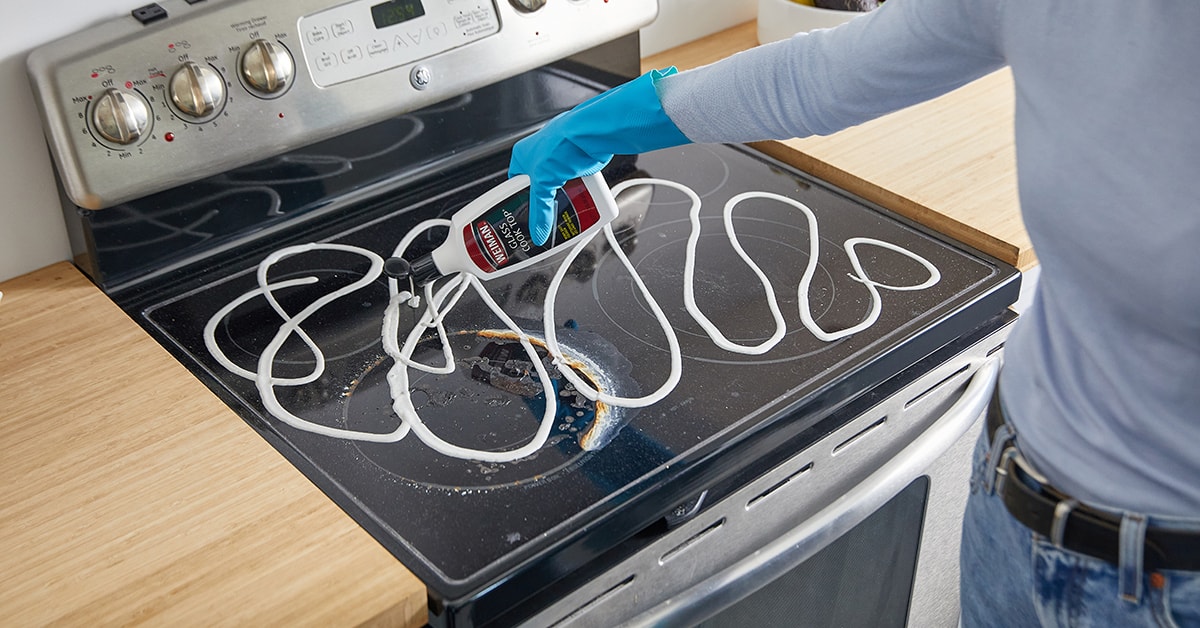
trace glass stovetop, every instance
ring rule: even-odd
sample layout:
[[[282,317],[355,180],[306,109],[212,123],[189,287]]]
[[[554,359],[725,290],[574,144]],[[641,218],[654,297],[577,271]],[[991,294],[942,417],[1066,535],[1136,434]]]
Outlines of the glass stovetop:
[[[773,282],[789,329],[781,344],[762,356],[743,356],[719,350],[683,309],[682,276],[688,204],[683,194],[667,188],[635,188],[618,198],[622,213],[613,223],[622,247],[666,312],[681,341],[684,377],[670,396],[649,408],[606,411],[623,428],[590,435],[608,444],[588,452],[579,443],[594,423],[597,408],[558,379],[559,419],[545,448],[525,459],[503,464],[453,459],[437,453],[412,436],[391,444],[353,442],[295,430],[265,413],[253,381],[229,373],[204,346],[203,330],[215,312],[257,286],[252,266],[145,309],[146,320],[201,378],[444,599],[468,596],[556,557],[540,577],[552,577],[637,529],[604,530],[615,512],[636,508],[634,520],[651,521],[682,498],[669,488],[673,478],[742,438],[769,438],[774,425],[815,423],[828,414],[818,411],[869,388],[967,330],[1013,301],[1015,271],[957,247],[741,147],[694,145],[616,161],[606,172],[610,184],[635,175],[677,180],[696,189],[704,203],[696,286],[700,307],[734,341],[751,344],[770,335],[774,329],[757,280],[737,257],[721,230],[720,208],[736,193],[761,189],[805,202],[817,215],[822,244],[810,298],[814,319],[828,331],[852,326],[868,314],[867,288],[853,278],[843,242],[857,236],[896,243],[934,263],[943,277],[934,287],[915,292],[882,291],[883,312],[875,326],[841,341],[820,342],[800,324],[795,289],[808,258],[808,226],[795,208],[762,199],[740,204],[735,220],[742,244]],[[473,448],[509,449],[530,439],[542,415],[545,397],[522,378],[524,353],[508,338],[477,334],[500,325],[470,292],[447,320],[461,368],[453,375],[412,374],[412,392],[422,418],[445,439]],[[601,237],[576,261],[559,292],[556,323],[563,348],[602,369],[611,392],[630,396],[656,389],[670,370],[665,340],[643,299]],[[309,385],[277,388],[283,406],[311,421],[357,430],[388,431],[397,425],[383,376],[391,363],[379,341],[388,288],[384,279],[331,305],[303,326],[327,358],[324,376]],[[387,214],[327,237],[388,256],[399,239],[419,220],[450,214],[504,177],[501,169],[480,180],[413,203],[396,202]],[[359,256],[326,251],[287,258],[272,270],[271,282],[316,275],[319,283],[276,291],[285,309],[293,313],[340,285],[361,277],[367,263]],[[215,326],[214,337],[231,360],[249,371],[282,322],[260,296],[241,303]],[[521,326],[540,334],[542,299],[557,262],[552,262],[484,284]],[[858,250],[872,280],[897,286],[921,283],[929,274],[915,262],[891,251],[864,246]],[[293,336],[275,361],[276,377],[297,377],[312,370],[312,353]],[[435,342],[415,356],[437,364]],[[509,368],[480,368],[484,356],[494,365],[512,357]],[[426,250],[438,244],[435,236],[417,243]],[[401,321],[401,338],[417,314]],[[584,539],[603,530],[604,540]]]

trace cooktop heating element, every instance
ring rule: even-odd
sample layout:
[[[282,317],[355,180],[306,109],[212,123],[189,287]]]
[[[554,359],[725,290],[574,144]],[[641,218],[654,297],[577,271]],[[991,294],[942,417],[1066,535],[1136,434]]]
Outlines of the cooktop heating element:
[[[742,147],[689,146],[616,161],[605,173],[611,185],[630,177],[650,176],[685,183],[703,200],[696,278],[698,304],[732,341],[758,343],[774,330],[759,284],[720,230],[720,212],[727,199],[746,191],[771,192],[800,200],[815,212],[822,246],[807,300],[814,319],[826,331],[852,327],[868,315],[872,301],[842,244],[863,236],[897,244],[940,269],[941,280],[917,292],[882,291],[881,315],[874,326],[833,342],[821,341],[799,321],[796,284],[809,259],[808,223],[793,207],[765,198],[741,202],[734,219],[741,243],[775,286],[789,331],[778,345],[763,355],[738,355],[716,347],[683,308],[684,248],[690,229],[685,195],[665,186],[635,186],[617,197],[622,212],[613,224],[620,245],[663,308],[679,337],[683,363],[682,381],[665,400],[645,408],[612,408],[588,400],[552,370],[558,409],[551,437],[537,453],[514,462],[490,463],[445,456],[412,436],[393,443],[357,442],[298,431],[266,413],[254,382],[222,365],[204,343],[206,324],[225,357],[250,372],[282,321],[256,290],[255,268],[248,266],[145,309],[147,320],[221,394],[445,600],[469,597],[497,582],[522,583],[619,541],[634,530],[615,521],[653,521],[673,502],[644,503],[646,496],[682,502],[689,495],[662,488],[673,478],[692,473],[715,480],[723,473],[708,465],[714,454],[745,442],[799,433],[826,419],[834,408],[923,357],[1012,301],[1014,273]],[[501,451],[528,441],[538,427],[548,395],[530,374],[531,360],[481,301],[468,292],[445,320],[458,366],[451,375],[414,374],[410,393],[424,421],[444,438],[465,447]],[[665,340],[644,299],[602,238],[597,239],[573,262],[559,291],[554,326],[576,373],[607,392],[633,397],[658,386],[671,368]],[[388,293],[383,278],[336,302],[303,325],[324,354],[325,368],[318,382],[276,389],[283,406],[312,422],[377,433],[397,427],[384,376],[391,363],[379,340]],[[413,200],[399,195],[379,217],[317,238],[389,255],[398,240],[421,220],[448,215],[504,178],[502,168],[478,180],[458,182],[443,193]],[[338,286],[361,279],[369,264],[361,256],[323,249],[285,258],[272,267],[269,280],[284,311],[295,313]],[[529,334],[540,337],[543,298],[556,264],[552,262],[485,283],[488,291]],[[929,271],[911,257],[878,247],[860,247],[857,252],[873,281],[900,286],[926,283]],[[291,336],[274,359],[273,377],[298,379],[313,370],[314,355],[299,337]],[[418,345],[414,358],[437,364],[441,350],[433,336]],[[401,333],[413,324],[418,312],[404,307]],[[432,249],[442,236],[434,233],[416,246]],[[291,284],[298,277],[318,277],[317,283]],[[579,542],[583,528],[592,528],[587,545]]]

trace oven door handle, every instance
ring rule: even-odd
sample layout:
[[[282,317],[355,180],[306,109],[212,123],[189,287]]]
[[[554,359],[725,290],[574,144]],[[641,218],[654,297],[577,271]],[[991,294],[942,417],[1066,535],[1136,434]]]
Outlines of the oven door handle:
[[[951,408],[917,439],[860,483],[822,510],[760,550],[634,619],[629,626],[661,626],[692,625],[734,604],[805,561],[865,519],[925,472],[932,463],[958,441],[984,412],[990,400],[999,369],[999,358],[982,360],[964,392]]]

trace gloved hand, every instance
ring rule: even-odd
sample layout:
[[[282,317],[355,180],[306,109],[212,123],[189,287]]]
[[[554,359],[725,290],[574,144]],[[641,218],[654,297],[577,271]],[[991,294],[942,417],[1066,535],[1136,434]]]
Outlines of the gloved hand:
[[[524,173],[530,177],[530,231],[535,245],[543,245],[548,238],[554,223],[553,202],[558,189],[568,180],[598,172],[617,154],[637,154],[690,143],[689,139],[681,132],[664,112],[655,88],[657,81],[676,72],[673,66],[664,71],[652,71],[638,78],[598,95],[555,117],[540,130],[518,142],[512,150],[509,177]]]

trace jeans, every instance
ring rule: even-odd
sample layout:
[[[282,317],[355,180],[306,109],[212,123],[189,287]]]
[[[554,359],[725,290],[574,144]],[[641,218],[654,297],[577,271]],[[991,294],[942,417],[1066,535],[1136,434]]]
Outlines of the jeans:
[[[960,564],[961,624],[964,628],[996,627],[1019,628],[1027,626],[1112,628],[1130,626],[1200,627],[1200,572],[1167,570],[1137,574],[1141,585],[1122,596],[1117,565],[1057,547],[1046,537],[1032,532],[1011,516],[998,495],[987,490],[987,474],[994,472],[989,460],[989,444],[985,432],[976,444],[969,497],[964,518]],[[1173,525],[1200,530],[1200,524],[1171,521]],[[1151,525],[1166,525],[1166,521],[1150,519]]]

